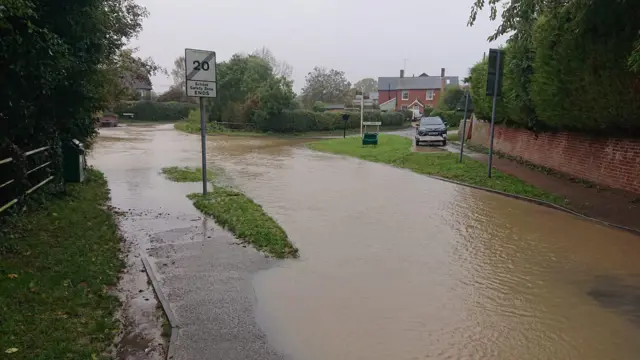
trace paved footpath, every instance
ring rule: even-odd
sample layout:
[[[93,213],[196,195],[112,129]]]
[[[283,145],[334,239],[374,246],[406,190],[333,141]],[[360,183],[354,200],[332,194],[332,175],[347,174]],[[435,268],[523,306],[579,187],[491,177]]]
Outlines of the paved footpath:
[[[165,131],[138,129],[118,129],[115,135],[129,137],[131,141],[100,142],[94,151],[92,163],[106,174],[110,186],[113,206],[127,214],[121,220],[121,228],[124,236],[138,246],[137,251],[147,258],[164,296],[168,299],[169,309],[176,321],[177,331],[173,331],[168,357],[173,360],[211,360],[215,359],[234,360],[273,360],[284,359],[267,342],[255,319],[255,298],[250,280],[255,272],[267,268],[274,262],[252,248],[238,245],[234,237],[200,214],[184,195],[201,190],[201,185],[169,182],[158,173],[162,167],[180,164],[198,164],[199,142],[187,138],[169,128]]]

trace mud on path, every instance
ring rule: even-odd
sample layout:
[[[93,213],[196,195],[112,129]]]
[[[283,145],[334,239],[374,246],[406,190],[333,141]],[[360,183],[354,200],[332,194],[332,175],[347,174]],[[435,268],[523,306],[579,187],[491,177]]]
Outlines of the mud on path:
[[[243,247],[209,220],[202,218],[183,195],[200,189],[200,184],[179,184],[166,181],[158,173],[163,165],[199,165],[199,137],[175,132],[169,125],[143,129],[109,129],[111,136],[133,137],[144,141],[108,141],[97,146],[93,161],[108,177],[115,206],[133,211],[130,233],[140,237],[138,246],[150,260],[180,324],[174,359],[411,359],[636,359],[640,349],[640,270],[638,237],[553,210],[440,181],[389,166],[313,152],[298,145],[302,140],[225,137],[211,138],[208,143],[210,166],[222,167],[228,180],[252,197],[283,226],[302,254],[300,260],[274,261],[248,247]]]

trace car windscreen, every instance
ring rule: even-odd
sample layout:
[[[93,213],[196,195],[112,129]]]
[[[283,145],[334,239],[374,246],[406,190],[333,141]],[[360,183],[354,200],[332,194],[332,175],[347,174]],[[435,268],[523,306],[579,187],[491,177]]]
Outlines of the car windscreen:
[[[423,118],[420,122],[420,126],[431,125],[443,125],[443,122],[438,118]]]

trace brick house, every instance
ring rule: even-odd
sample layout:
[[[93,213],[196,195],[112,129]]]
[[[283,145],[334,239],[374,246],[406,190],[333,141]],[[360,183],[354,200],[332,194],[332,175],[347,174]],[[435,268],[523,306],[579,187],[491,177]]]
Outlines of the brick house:
[[[379,102],[381,110],[392,110],[390,111],[410,110],[423,114],[423,109],[426,106],[434,109],[442,93],[447,86],[459,86],[459,78],[456,76],[445,76],[445,69],[441,68],[441,76],[429,76],[424,73],[417,77],[404,77],[404,70],[400,70],[400,77],[379,77],[378,82]]]

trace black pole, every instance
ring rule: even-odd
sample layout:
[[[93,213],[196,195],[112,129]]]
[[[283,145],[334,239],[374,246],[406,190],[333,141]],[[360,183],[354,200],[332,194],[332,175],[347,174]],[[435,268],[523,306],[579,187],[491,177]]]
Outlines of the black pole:
[[[459,158],[459,162],[461,163],[463,158],[463,153],[465,138],[466,123],[468,111],[469,91],[470,90],[466,89],[465,94],[465,107],[463,120],[462,131],[461,145]]]

